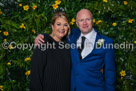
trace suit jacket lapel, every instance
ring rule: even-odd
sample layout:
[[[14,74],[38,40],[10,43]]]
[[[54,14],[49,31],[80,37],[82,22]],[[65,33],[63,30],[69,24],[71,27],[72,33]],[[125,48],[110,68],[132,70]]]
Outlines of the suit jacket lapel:
[[[70,44],[73,44],[74,43],[76,47],[73,49],[71,49],[71,53],[72,51],[71,55],[72,53],[71,57],[72,56],[78,57],[76,58],[78,63],[80,60],[79,53],[77,47],[77,40],[79,37],[81,33],[79,29],[76,29],[74,33],[72,34],[71,34],[70,38],[71,36],[70,41],[71,41]],[[74,53],[74,54],[73,55],[73,53]]]
[[[92,56],[96,49],[97,44],[96,44],[99,38],[100,40],[101,36],[97,31],[98,30],[94,29],[97,34],[96,37],[94,45],[94,47],[91,53],[89,54],[83,59],[80,61],[84,61],[88,59],[88,57],[89,59],[91,55]],[[79,37],[81,33],[79,29],[75,30],[75,32],[73,33],[74,34],[70,36],[71,38],[70,37],[71,41],[70,39],[71,43],[74,43],[77,47],[77,40]],[[80,59],[78,51],[78,49],[76,48],[71,50],[74,54],[71,56],[75,55],[73,56],[77,57],[79,63]]]
[[[91,53],[87,55],[84,59],[81,60],[84,61],[89,58],[89,57],[93,55],[93,54],[96,50],[96,48],[97,44],[96,44],[99,38],[100,40],[101,37],[99,33],[98,33],[96,29],[94,29],[97,34],[96,37],[94,45],[94,47]]]

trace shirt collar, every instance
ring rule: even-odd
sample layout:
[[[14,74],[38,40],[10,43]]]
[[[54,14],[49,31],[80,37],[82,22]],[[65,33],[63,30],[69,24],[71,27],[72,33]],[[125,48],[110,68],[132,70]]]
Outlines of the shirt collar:
[[[84,35],[81,33],[80,37],[85,36],[86,38],[86,39],[90,40],[91,38],[95,38],[96,36],[95,37],[96,33],[94,30],[94,27],[91,32],[90,32],[86,35]]]

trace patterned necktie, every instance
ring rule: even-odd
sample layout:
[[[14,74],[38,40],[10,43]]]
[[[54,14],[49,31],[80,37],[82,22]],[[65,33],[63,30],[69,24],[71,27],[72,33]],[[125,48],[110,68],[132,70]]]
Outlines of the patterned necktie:
[[[83,49],[84,49],[84,43],[86,38],[83,36],[82,35],[81,47],[78,47],[78,49],[79,55],[81,60],[82,58],[81,54]]]

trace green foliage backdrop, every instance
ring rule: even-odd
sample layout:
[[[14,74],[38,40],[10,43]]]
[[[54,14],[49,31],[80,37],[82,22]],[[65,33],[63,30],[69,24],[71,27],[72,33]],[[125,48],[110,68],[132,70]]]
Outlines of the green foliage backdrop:
[[[71,24],[71,28],[76,27],[75,20],[77,11],[83,8],[86,8],[92,11],[94,18],[94,27],[101,33],[112,38],[114,40],[114,44],[121,44],[121,47],[115,49],[116,57],[116,68],[117,72],[116,89],[118,91],[136,91],[136,35],[136,4],[135,0],[129,0],[125,1],[119,0],[56,0],[58,1],[52,0],[1,0],[0,3],[0,91],[29,91],[29,84],[30,66],[31,58],[33,51],[30,46],[24,45],[27,44],[32,45],[36,36],[39,34],[50,33],[51,31],[50,22],[52,14],[57,10],[64,10],[68,14],[70,23]],[[128,45],[123,46],[123,44],[131,44],[130,48],[127,47]]]

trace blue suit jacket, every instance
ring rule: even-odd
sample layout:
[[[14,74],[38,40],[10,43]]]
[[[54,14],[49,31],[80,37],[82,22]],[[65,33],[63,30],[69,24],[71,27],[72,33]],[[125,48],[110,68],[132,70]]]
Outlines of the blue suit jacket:
[[[79,54],[77,48],[71,48],[72,67],[71,76],[71,91],[114,91],[115,89],[115,80],[116,76],[115,67],[115,60],[114,49],[110,47],[111,48],[107,48],[107,49],[102,47],[98,49],[96,47],[96,43],[98,40],[99,39],[103,39],[105,40],[103,45],[112,44],[113,44],[113,40],[101,34],[100,34],[95,30],[97,33],[97,34],[93,51],[87,56],[84,59],[80,60]],[[76,44],[76,42],[79,37],[81,33],[79,29],[74,29],[71,31],[70,38],[70,44]],[[100,71],[101,68],[104,68],[104,74],[101,72]]]

